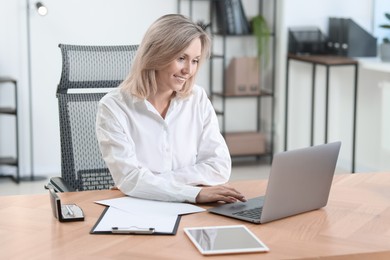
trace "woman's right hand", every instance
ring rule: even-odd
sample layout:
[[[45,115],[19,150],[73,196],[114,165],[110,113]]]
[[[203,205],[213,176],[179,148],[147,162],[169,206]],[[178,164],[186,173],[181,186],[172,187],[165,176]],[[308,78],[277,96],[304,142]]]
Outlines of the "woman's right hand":
[[[235,189],[227,185],[218,185],[216,186],[210,186],[202,187],[201,191],[199,193],[196,198],[196,203],[205,203],[221,201],[228,203],[232,203],[238,201],[246,202],[245,196]]]

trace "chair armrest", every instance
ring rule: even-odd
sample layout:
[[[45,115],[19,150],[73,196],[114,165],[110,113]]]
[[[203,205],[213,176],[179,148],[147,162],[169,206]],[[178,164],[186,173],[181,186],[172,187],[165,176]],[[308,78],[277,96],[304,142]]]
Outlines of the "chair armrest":
[[[52,177],[46,187],[46,188],[49,186],[53,187],[53,189],[57,192],[71,192],[76,191],[76,190],[69,186],[69,184],[61,177]]]

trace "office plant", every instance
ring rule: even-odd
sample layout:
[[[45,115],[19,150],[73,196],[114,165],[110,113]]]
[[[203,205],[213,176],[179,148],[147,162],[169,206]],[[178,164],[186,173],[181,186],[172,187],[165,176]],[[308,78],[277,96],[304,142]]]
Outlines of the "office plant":
[[[262,57],[265,53],[265,60],[267,61],[269,57],[269,47],[270,31],[267,23],[265,19],[262,15],[257,15],[251,19],[252,32],[255,37],[256,37],[257,45],[257,56],[260,61]]]
[[[379,47],[380,52],[380,56],[381,60],[386,62],[390,62],[390,39],[389,37],[385,37]],[[385,29],[390,30],[390,13],[386,13],[384,14],[389,23],[385,24],[382,24],[378,27]]]

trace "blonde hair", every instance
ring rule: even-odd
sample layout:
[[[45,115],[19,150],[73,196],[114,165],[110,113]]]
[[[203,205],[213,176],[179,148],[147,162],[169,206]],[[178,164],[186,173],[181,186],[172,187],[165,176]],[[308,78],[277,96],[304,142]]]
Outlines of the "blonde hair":
[[[154,22],[147,31],[138,49],[128,77],[121,85],[123,89],[140,98],[147,99],[151,94],[155,94],[157,90],[156,71],[165,67],[179,56],[190,44],[193,40],[199,38],[201,41],[201,55],[198,68],[194,75],[186,82],[181,90],[176,93],[176,96],[184,98],[190,95],[199,67],[210,55],[211,42],[210,37],[203,29],[188,18],[179,14],[169,14],[161,17]]]

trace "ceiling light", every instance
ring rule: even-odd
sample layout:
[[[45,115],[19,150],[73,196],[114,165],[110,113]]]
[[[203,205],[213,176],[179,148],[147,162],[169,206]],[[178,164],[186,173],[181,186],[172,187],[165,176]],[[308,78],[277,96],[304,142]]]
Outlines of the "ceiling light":
[[[47,15],[48,11],[48,10],[41,2],[37,2],[36,5],[37,11],[39,15],[43,16]]]

